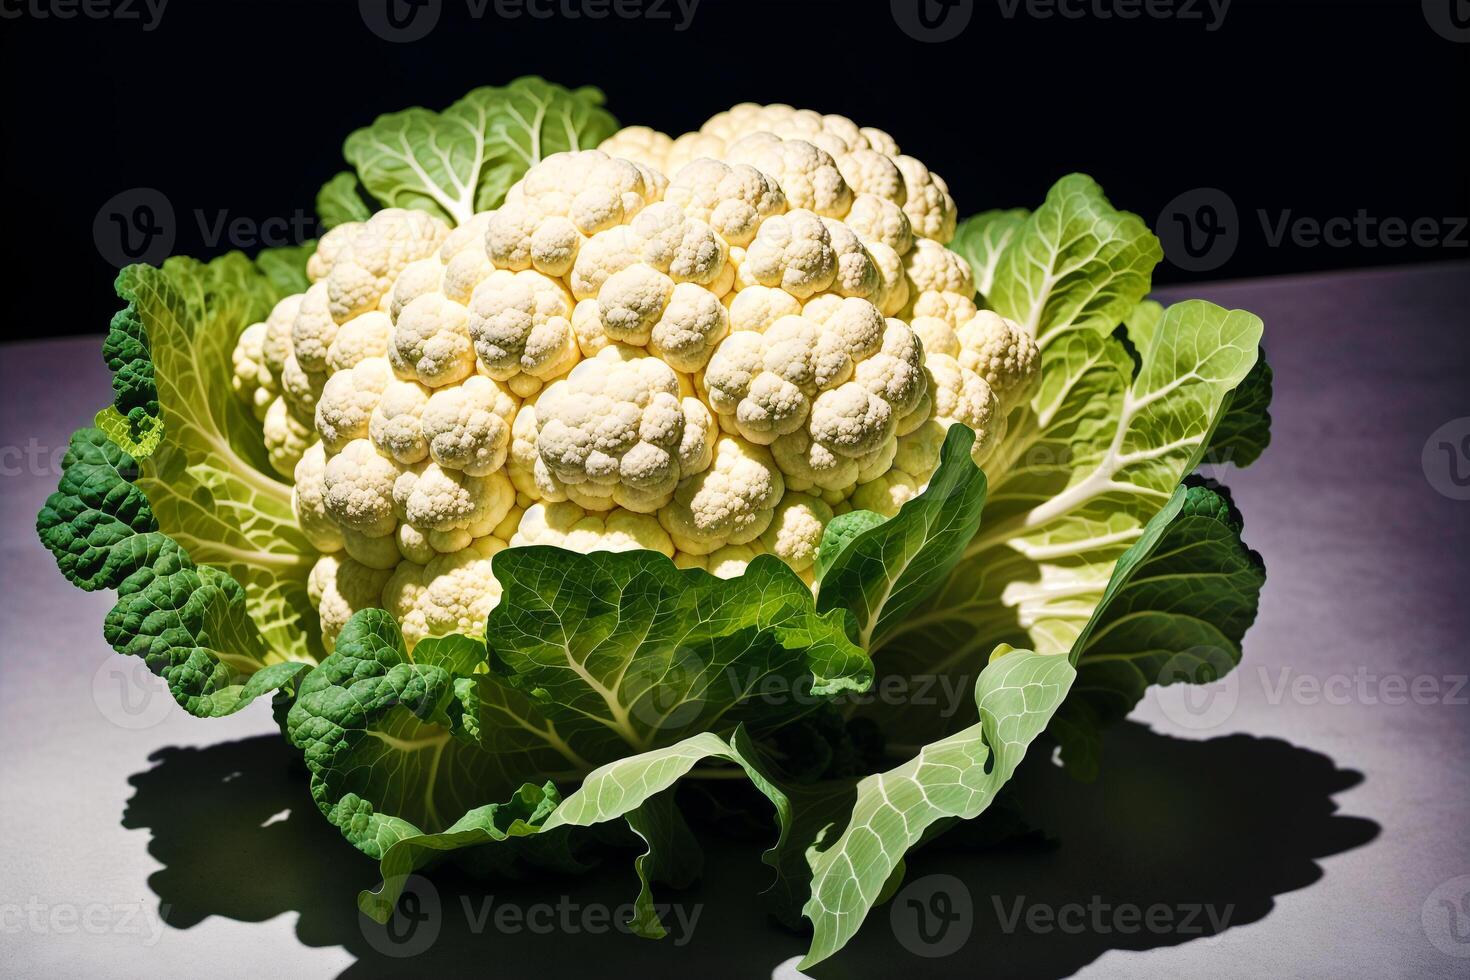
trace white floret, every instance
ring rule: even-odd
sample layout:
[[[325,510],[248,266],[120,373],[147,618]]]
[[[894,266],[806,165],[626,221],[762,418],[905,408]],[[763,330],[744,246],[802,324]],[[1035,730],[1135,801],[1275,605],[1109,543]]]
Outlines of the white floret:
[[[468,329],[482,370],[490,377],[506,383],[513,393],[523,398],[570,369],[581,357],[571,325],[572,299],[560,282],[534,271],[511,272],[499,270],[477,286],[470,300]]]
[[[421,411],[420,428],[433,460],[444,467],[461,470],[472,476],[487,476],[502,467],[506,460],[510,439],[510,427],[519,404],[509,391],[490,378],[476,375],[458,386],[436,390]]]
[[[381,608],[384,588],[391,575],[390,571],[371,569],[345,555],[329,554],[318,559],[308,576],[308,597],[318,611],[323,645],[328,654],[333,651],[337,637],[353,614],[365,608]]]
[[[369,440],[360,439],[347,443],[342,451],[328,460],[324,471],[325,509],[341,528],[374,537],[390,534],[396,526],[393,490],[401,468],[392,460],[380,454]]]
[[[982,377],[995,392],[1000,401],[1002,411],[1006,413],[1028,398],[1039,376],[1040,354],[1035,341],[1020,325],[989,310],[977,312],[974,317],[959,326],[956,332],[961,347],[959,363]]]
[[[707,554],[727,544],[744,544],[755,540],[770,524],[774,509],[784,493],[783,479],[769,452],[738,437],[726,435],[720,438],[715,446],[712,465],[678,486],[670,503],[658,511],[659,519],[679,550],[692,554]]]
[[[484,636],[487,617],[498,603],[502,590],[492,571],[492,556],[506,546],[501,539],[486,536],[451,554],[438,555],[424,564],[402,561],[382,588],[383,605],[400,623],[406,645],[410,651],[420,642],[428,637],[461,634],[474,637]]]
[[[713,417],[698,399],[687,395],[679,377],[664,361],[625,346],[611,346],[576,367],[567,378],[550,386],[538,398],[534,409],[536,454],[542,471],[568,497],[587,509],[605,510],[615,505],[645,514],[667,504],[678,483],[710,466],[714,428]],[[546,480],[532,476],[537,488]]]

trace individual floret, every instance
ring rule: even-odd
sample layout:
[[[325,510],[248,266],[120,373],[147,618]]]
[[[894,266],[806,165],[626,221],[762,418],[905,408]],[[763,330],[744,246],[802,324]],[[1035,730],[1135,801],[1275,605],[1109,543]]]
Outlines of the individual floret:
[[[560,282],[534,271],[511,272],[499,269],[477,287],[470,300],[468,328],[481,368],[488,376],[505,383],[517,396],[526,397],[571,368],[581,356],[571,324],[572,299]]]
[[[421,412],[420,428],[430,456],[442,467],[461,470],[468,475],[479,477],[487,476],[504,466],[509,446],[511,425],[519,404],[509,391],[490,378],[475,375],[462,385],[437,390],[430,396]]]
[[[249,326],[241,334],[232,353],[232,388],[239,399],[258,421],[263,421],[271,403],[277,398],[279,388],[275,378],[265,362],[264,349],[267,332],[267,323],[261,322]]]
[[[418,381],[430,387],[440,387],[458,383],[475,372],[476,355],[469,329],[471,314],[466,307],[438,292],[429,292],[415,298],[398,312],[388,353],[394,369],[401,378]]]
[[[334,649],[336,639],[353,614],[365,608],[381,608],[383,590],[391,575],[390,571],[371,569],[345,555],[327,554],[318,559],[308,576],[308,597],[318,612],[323,645],[328,654]]]
[[[679,550],[694,555],[707,554],[727,544],[745,544],[755,540],[770,524],[774,509],[784,493],[784,480],[768,451],[737,436],[725,435],[716,442],[711,467],[678,485],[670,503],[659,511],[659,519]]]
[[[318,441],[306,450],[294,469],[294,483],[292,491],[292,506],[298,525],[313,547],[324,553],[330,553],[343,549],[344,543],[341,530],[327,510],[325,504],[325,470],[327,462],[325,447]]]
[[[764,218],[785,212],[787,205],[786,195],[774,177],[745,164],[730,165],[712,158],[702,158],[689,163],[671,180],[665,192],[664,202],[682,209],[685,214],[705,222],[730,245],[749,246]]]
[[[316,429],[328,452],[340,452],[350,441],[366,439],[369,434],[369,422],[385,390],[394,380],[392,369],[385,358],[369,358],[349,369],[332,374],[328,379],[316,407]]]
[[[760,538],[765,550],[777,556],[799,573],[807,572],[814,564],[826,525],[833,519],[833,512],[830,506],[818,498],[804,493],[788,492],[776,509],[772,521]]]
[[[801,139],[784,139],[769,132],[754,132],[728,146],[722,158],[728,163],[749,165],[776,179],[791,208],[809,210],[823,216],[842,218],[852,206],[853,194],[831,154],[814,144]]]
[[[955,331],[961,348],[958,357],[959,363],[983,378],[999,398],[1002,412],[1007,413],[1028,398],[1039,376],[1040,354],[1034,339],[1018,324],[991,311],[980,311]]]
[[[324,473],[325,509],[344,531],[355,531],[369,537],[378,537],[392,533],[397,523],[394,507],[394,485],[400,474],[400,467],[392,460],[380,454],[369,440],[359,439],[348,443],[339,453],[328,460]]]
[[[330,316],[339,324],[377,307],[409,264],[434,255],[449,232],[448,225],[426,212],[412,209],[390,208],[374,214],[355,234],[337,256],[323,282]]]
[[[406,645],[410,651],[420,642],[428,637],[460,634],[476,637],[483,636],[488,615],[498,603],[502,589],[492,570],[492,556],[506,546],[501,539],[486,536],[451,554],[438,555],[424,564],[402,561],[382,588],[382,604],[400,624]]]
[[[507,475],[499,470],[486,476],[472,476],[460,470],[450,469],[431,461],[402,472],[396,479],[391,494],[397,517],[426,534],[431,545],[439,552],[451,552],[467,546],[473,539],[488,536],[505,517],[515,503],[515,492]]]
[[[289,476],[314,438],[315,433],[312,427],[299,419],[283,398],[278,398],[270,404],[262,424],[262,432],[269,463],[275,471],[283,476]]]
[[[562,493],[586,509],[606,510],[615,505],[646,514],[667,504],[677,485],[710,465],[715,424],[709,412],[665,362],[628,346],[608,346],[593,359],[582,362],[564,379],[553,384],[537,399],[534,410],[535,450],[541,471],[551,478],[532,479],[541,493],[554,500]]]

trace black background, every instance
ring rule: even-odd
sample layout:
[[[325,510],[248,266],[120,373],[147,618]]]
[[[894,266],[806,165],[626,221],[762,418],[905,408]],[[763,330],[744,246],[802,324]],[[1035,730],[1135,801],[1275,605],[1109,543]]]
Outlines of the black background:
[[[885,130],[949,181],[963,215],[994,207],[1036,205],[1057,176],[1076,169],[1095,175],[1116,202],[1155,223],[1168,203],[1196,187],[1222,190],[1239,212],[1239,245],[1227,262],[1203,272],[1162,265],[1157,281],[1237,277],[1468,257],[1463,230],[1456,245],[1390,247],[1358,237],[1347,247],[1272,245],[1259,217],[1354,218],[1447,219],[1468,214],[1466,133],[1470,46],[1437,35],[1419,0],[1349,4],[1235,0],[1215,31],[1205,0],[1193,5],[1205,19],[1118,19],[1005,16],[1002,0],[973,0],[972,18],[955,40],[925,44],[904,34],[886,0],[701,0],[686,31],[674,0],[658,0],[670,19],[589,19],[469,16],[471,0],[442,0],[437,26],[421,41],[391,44],[369,30],[357,0],[171,0],[152,31],[140,19],[38,18],[32,9],[83,0],[0,0],[0,70],[6,227],[0,246],[7,337],[102,332],[113,309],[112,268],[93,226],[108,199],[140,187],[159,190],[174,211],[172,251],[203,256],[261,245],[254,228],[268,226],[274,244],[311,236],[314,192],[341,168],[341,139],[379,113],[418,104],[441,109],[471,88],[528,73],[602,88],[617,118],[679,134],[736,101],[784,102],[845,114]],[[220,220],[241,222],[243,233],[212,238]],[[143,0],[85,0],[128,7],[143,17]]]

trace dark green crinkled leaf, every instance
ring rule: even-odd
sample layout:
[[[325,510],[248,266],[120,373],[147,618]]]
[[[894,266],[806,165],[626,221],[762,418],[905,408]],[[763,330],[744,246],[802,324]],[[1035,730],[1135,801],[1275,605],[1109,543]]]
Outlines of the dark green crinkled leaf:
[[[139,657],[164,680],[178,703],[195,716],[214,717],[232,713],[261,695],[291,685],[306,663],[281,662],[269,648],[248,613],[243,589],[230,575],[215,568],[195,565],[174,539],[159,531],[150,505],[135,483],[139,465],[97,429],[82,429],[73,435],[57,493],[51,494],[37,518],[37,532],[67,578],[85,590],[116,589],[118,597],[104,624],[104,636],[117,653]]]
[[[741,577],[725,581],[698,569],[678,570],[670,560],[650,551],[579,554],[548,547],[521,547],[497,552],[492,567],[505,592],[488,620],[487,639],[496,669],[538,705],[577,754],[596,761],[669,744],[695,732],[728,729],[738,724],[772,725],[810,711],[822,699],[841,692],[866,690],[873,668],[866,654],[849,640],[842,611],[816,612],[808,588],[786,564],[768,554],[756,558]]]

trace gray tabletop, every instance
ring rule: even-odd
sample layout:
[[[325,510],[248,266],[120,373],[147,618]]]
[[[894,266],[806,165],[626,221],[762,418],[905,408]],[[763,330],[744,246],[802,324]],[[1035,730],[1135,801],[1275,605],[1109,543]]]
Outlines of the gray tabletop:
[[[987,851],[938,846],[913,857],[907,880],[944,890],[959,919],[938,946],[920,941],[902,903],[878,909],[847,950],[814,974],[824,977],[958,976],[1465,976],[1470,970],[1470,693],[1467,689],[1470,547],[1470,265],[1450,265],[1210,285],[1164,295],[1199,295],[1263,315],[1276,382],[1272,449],[1254,468],[1222,472],[1246,517],[1246,540],[1264,555],[1270,576],[1242,667],[1190,702],[1149,697],[1106,741],[1102,779],[1084,787],[1035,757],[1018,778],[1018,794],[1046,836]],[[0,349],[0,973],[9,976],[355,976],[457,972],[519,976],[645,975],[790,976],[804,941],[768,923],[752,896],[764,883],[757,842],[711,850],[701,886],[666,895],[679,928],[661,945],[605,932],[606,915],[631,895],[632,869],[621,861],[578,881],[542,880],[482,887],[436,878],[439,912],[414,958],[386,955],[355,915],[354,892],[376,881],[373,863],[350,850],[317,814],[264,704],[227,719],[200,722],[182,715],[100,637],[110,595],[82,595],[64,582],[32,532],[35,511],[54,484],[67,436],[109,397],[97,337]]]

